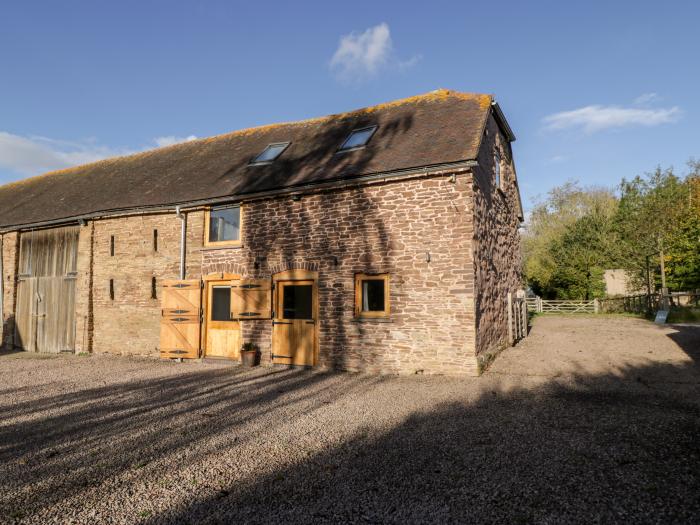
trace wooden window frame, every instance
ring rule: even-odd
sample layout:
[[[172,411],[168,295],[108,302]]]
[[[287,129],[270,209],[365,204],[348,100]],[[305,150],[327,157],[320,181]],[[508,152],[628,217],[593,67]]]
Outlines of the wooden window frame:
[[[355,318],[386,318],[390,317],[390,273],[372,274],[359,273],[355,275]],[[362,280],[373,280],[384,281],[384,311],[362,311]]]
[[[215,247],[230,246],[234,247],[241,246],[244,226],[244,210],[242,204],[230,204],[232,205],[227,205],[212,207],[208,207],[205,211],[204,238],[204,247]],[[211,213],[212,209],[234,208],[239,207],[239,236],[238,240],[226,241],[210,241],[209,238]]]

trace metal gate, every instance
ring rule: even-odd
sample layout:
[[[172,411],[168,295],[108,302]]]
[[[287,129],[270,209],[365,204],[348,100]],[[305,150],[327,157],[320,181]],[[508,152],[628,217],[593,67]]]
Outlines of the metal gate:
[[[22,232],[20,240],[19,274],[17,287],[16,324],[15,345],[29,351],[46,352],[74,351],[75,346],[75,294],[77,275],[76,268],[79,227],[65,227],[46,230]]]

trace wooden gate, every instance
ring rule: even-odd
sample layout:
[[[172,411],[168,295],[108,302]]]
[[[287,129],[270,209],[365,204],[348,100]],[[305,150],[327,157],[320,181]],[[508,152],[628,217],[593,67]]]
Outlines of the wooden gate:
[[[76,268],[79,227],[65,227],[38,231],[22,232],[20,240],[19,270],[17,292],[15,345],[29,351],[44,352],[75,351],[75,294],[77,275]]]
[[[163,282],[162,293],[162,310],[161,323],[160,354],[162,358],[198,358],[200,353],[200,331],[202,311],[201,306],[201,280],[171,280]]]

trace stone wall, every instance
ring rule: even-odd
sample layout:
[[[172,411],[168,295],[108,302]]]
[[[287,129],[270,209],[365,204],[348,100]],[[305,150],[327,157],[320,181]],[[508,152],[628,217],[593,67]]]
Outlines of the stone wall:
[[[296,201],[288,196],[243,204],[243,243],[237,248],[202,250],[202,272],[227,272],[263,279],[285,269],[304,268],[319,272],[320,334],[319,366],[323,367],[386,373],[447,373],[475,374],[472,237],[472,176],[464,172],[453,179],[448,174],[305,195]],[[359,320],[354,317],[354,277],[356,273],[390,273],[391,319]],[[269,321],[242,321],[243,339],[259,343],[265,360],[269,360],[271,329]]]
[[[159,355],[161,286],[163,279],[179,279],[180,235],[181,222],[173,212],[158,214],[118,217],[92,221],[81,230],[78,261],[79,277],[76,317],[77,321],[76,339],[81,342],[86,341],[84,350],[120,354]],[[203,212],[196,212],[187,215],[187,277],[200,278],[200,250],[203,238]],[[156,277],[156,298],[151,298],[152,277]],[[153,248],[154,230],[158,231],[157,252]],[[92,266],[92,286],[84,284],[89,277],[89,267]],[[114,285],[114,299],[110,298],[110,278]],[[110,252],[112,235],[114,238],[114,256]],[[88,324],[92,311],[92,327]]]
[[[0,235],[2,262],[3,295],[2,300],[2,337],[1,344],[8,347],[12,347],[14,343],[14,317],[16,294],[17,273],[18,263],[19,236],[17,232],[10,232]]]
[[[485,366],[497,353],[508,345],[508,327],[507,294],[522,288],[519,232],[519,200],[511,147],[492,116],[487,123],[478,161],[478,166],[474,168],[474,225],[476,340],[476,351],[481,368]],[[494,151],[499,151],[501,160],[501,189],[495,187]]]

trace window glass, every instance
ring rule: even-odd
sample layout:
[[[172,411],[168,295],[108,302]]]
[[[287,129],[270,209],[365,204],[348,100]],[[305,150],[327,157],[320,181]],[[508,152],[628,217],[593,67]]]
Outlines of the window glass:
[[[312,285],[283,285],[283,319],[313,319],[312,310]]]
[[[381,312],[385,310],[385,283],[384,279],[376,280],[362,280],[362,311],[367,312]]]
[[[233,207],[212,209],[210,213],[209,236],[209,242],[215,242],[236,241],[240,239],[240,206]]]
[[[501,162],[500,155],[497,153],[494,154],[495,178],[495,184],[497,188],[501,188]]]
[[[212,290],[212,303],[210,315],[212,321],[228,321],[232,318],[230,314],[231,296],[230,287],[226,286],[214,286]]]
[[[348,137],[345,141],[340,148],[341,151],[358,147],[366,145],[369,140],[377,129],[377,126],[371,127],[353,131]]]
[[[277,144],[271,144],[267,146],[263,152],[253,159],[252,164],[256,163],[269,162],[273,161],[285,150],[289,143],[279,143]]]

